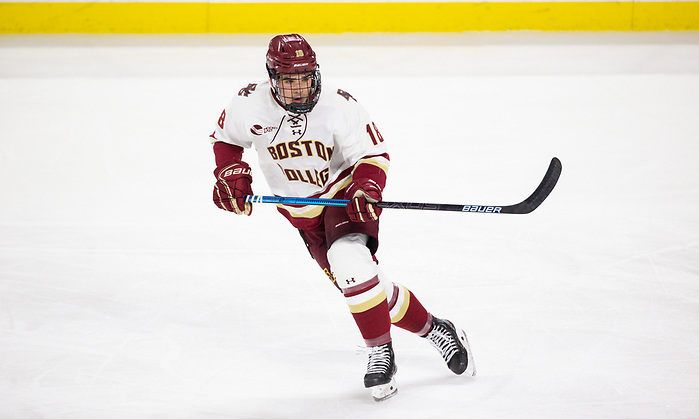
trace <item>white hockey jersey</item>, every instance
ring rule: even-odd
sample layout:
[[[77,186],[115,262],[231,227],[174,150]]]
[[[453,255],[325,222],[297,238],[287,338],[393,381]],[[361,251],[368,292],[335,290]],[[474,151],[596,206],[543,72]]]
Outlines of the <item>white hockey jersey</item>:
[[[388,151],[383,138],[365,109],[347,92],[324,84],[318,102],[311,112],[299,115],[290,114],[278,104],[272,94],[269,81],[256,84],[250,84],[239,91],[225,108],[211,137],[212,142],[220,141],[245,148],[254,147],[257,152],[259,165],[272,193],[277,196],[332,198],[351,182],[353,169],[360,163],[372,164],[387,172],[389,164]],[[279,210],[298,228],[311,228],[318,224],[323,207],[316,206],[278,205]]]

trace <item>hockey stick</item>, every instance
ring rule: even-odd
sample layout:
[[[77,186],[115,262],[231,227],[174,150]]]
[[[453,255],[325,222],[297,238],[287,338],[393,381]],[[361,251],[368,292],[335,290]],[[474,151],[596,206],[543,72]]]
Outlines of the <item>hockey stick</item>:
[[[555,186],[561,174],[562,165],[559,159],[554,157],[551,161],[544,178],[533,193],[523,201],[516,204],[503,206],[499,205],[444,204],[382,201],[374,204],[382,208],[389,208],[446,211],[505,214],[527,214],[535,210],[549,195]],[[257,203],[267,203],[297,205],[345,206],[350,200],[307,198],[247,195],[246,202]]]

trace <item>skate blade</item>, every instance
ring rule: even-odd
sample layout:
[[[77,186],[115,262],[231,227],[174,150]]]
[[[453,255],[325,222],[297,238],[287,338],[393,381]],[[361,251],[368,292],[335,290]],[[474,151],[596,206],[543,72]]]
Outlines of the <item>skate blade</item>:
[[[398,390],[396,383],[393,378],[389,383],[372,387],[371,388],[371,392],[372,396],[376,402],[380,402],[386,400],[390,398],[396,394]]]
[[[476,376],[476,369],[472,354],[472,352],[468,341],[465,333],[462,329],[457,329],[457,334],[459,339],[465,348],[467,352],[467,367],[463,374],[470,376]]]

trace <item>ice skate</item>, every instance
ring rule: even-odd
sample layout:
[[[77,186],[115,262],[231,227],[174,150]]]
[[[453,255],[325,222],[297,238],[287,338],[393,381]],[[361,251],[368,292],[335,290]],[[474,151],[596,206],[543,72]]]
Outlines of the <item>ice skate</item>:
[[[369,358],[366,375],[364,377],[364,386],[370,389],[373,397],[375,401],[382,401],[394,396],[397,392],[397,388],[394,377],[397,370],[394,354],[392,347],[392,341],[385,344],[369,348]]]
[[[458,375],[466,373],[466,375],[475,376],[476,370],[469,344],[464,331],[455,327],[449,320],[433,317],[433,325],[429,332],[425,337],[441,354],[449,369],[453,372]]]

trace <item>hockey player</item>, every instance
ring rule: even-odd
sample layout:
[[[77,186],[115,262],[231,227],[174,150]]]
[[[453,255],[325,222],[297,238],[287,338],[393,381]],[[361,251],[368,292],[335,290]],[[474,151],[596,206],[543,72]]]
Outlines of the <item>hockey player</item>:
[[[350,199],[347,207],[330,207],[295,205],[278,205],[278,209],[300,233],[311,255],[344,296],[350,312],[369,350],[369,359],[364,383],[378,402],[397,393],[394,377],[396,366],[390,330],[393,325],[425,338],[440,352],[449,369],[456,374],[475,375],[476,371],[466,335],[451,322],[432,316],[410,290],[385,278],[374,255],[377,250],[380,208],[371,204],[381,200],[389,165],[389,156],[385,140],[364,108],[348,92],[321,84],[321,76],[315,53],[306,40],[298,34],[277,35],[270,41],[266,57],[268,80],[243,87],[223,111],[211,136],[216,164],[213,200],[219,208],[241,215],[250,215],[253,208],[251,202],[245,202],[245,195],[252,195],[250,166],[242,159],[244,149],[252,147],[256,149],[260,167],[272,192],[279,196]]]

